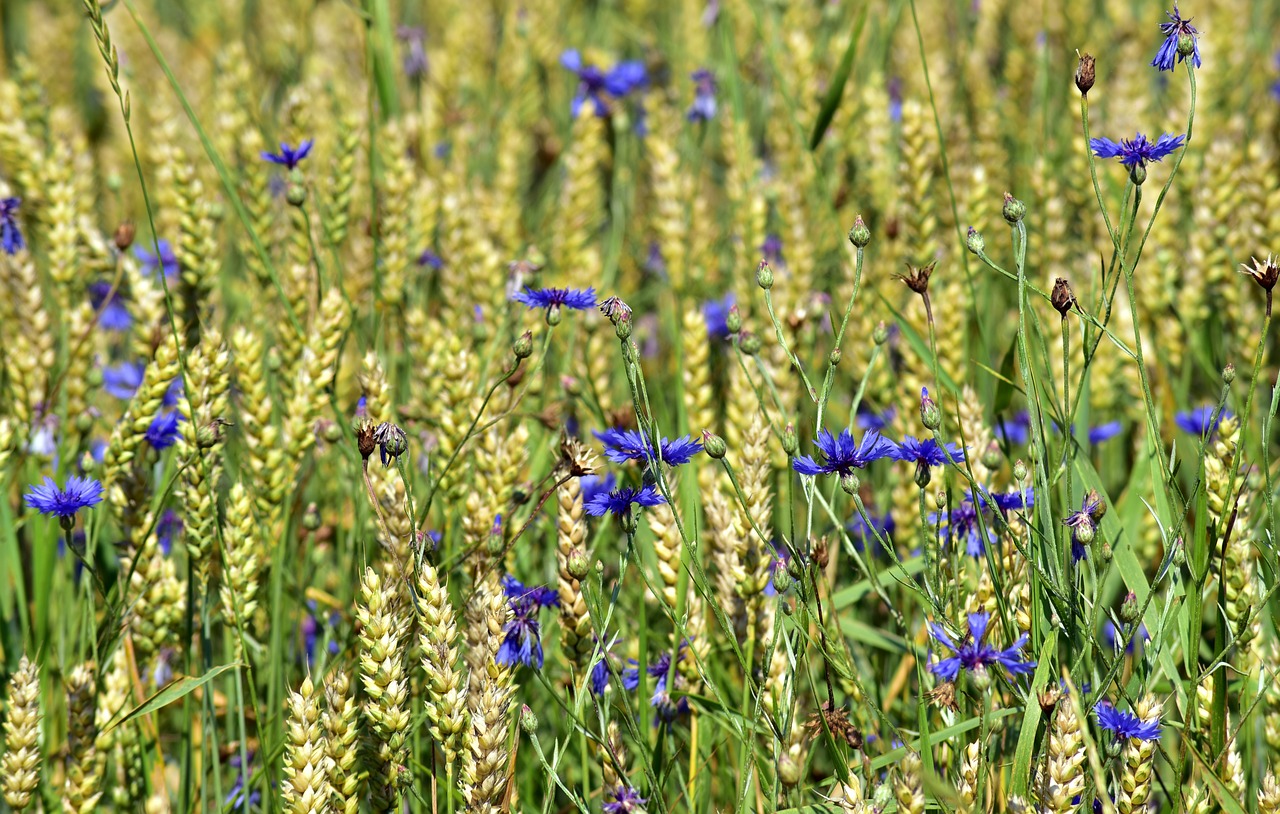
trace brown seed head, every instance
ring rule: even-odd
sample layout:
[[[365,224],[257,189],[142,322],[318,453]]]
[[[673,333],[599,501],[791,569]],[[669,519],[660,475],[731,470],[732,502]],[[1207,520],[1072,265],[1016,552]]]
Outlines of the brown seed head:
[[[901,280],[913,291],[922,295],[927,294],[930,277],[936,267],[936,262],[918,268],[907,264],[908,274],[896,275],[897,279]]]
[[[1092,55],[1086,53],[1080,56],[1077,70],[1075,74],[1075,83],[1082,96],[1087,94],[1094,84],[1096,72],[1095,59]]]
[[[863,744],[863,737],[861,731],[849,719],[848,712],[843,708],[832,708],[829,703],[824,701],[819,711],[812,713],[804,726],[812,740],[821,736],[825,730],[829,730],[835,738],[843,739],[850,748],[857,750],[861,749]]]
[[[1051,294],[1051,302],[1053,306],[1064,319],[1073,306],[1077,305],[1077,301],[1069,283],[1065,278],[1058,277],[1055,281]]]
[[[944,681],[927,694],[930,700],[940,708],[949,709],[953,711],[958,711],[958,705],[956,701],[956,691],[954,682],[948,681]]]
[[[1048,684],[1045,689],[1038,694],[1037,699],[1042,711],[1046,714],[1052,713],[1062,696],[1061,690],[1055,684]]]
[[[1260,261],[1256,258],[1252,258],[1253,265],[1242,264],[1240,271],[1253,278],[1258,285],[1269,292],[1275,287],[1280,277],[1280,264],[1279,266],[1270,254],[1265,261]]]
[[[366,421],[355,426],[355,433],[358,449],[361,455],[362,459],[367,460],[377,448],[378,443],[375,438],[376,426],[371,422]]]
[[[134,224],[128,220],[118,225],[113,235],[114,243],[118,250],[122,252],[127,250],[132,244],[134,240],[136,232],[136,228]]]

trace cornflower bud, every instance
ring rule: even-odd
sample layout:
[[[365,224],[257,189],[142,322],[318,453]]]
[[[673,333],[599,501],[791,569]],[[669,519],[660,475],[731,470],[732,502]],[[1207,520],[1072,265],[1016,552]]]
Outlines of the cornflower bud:
[[[987,447],[983,452],[981,460],[983,466],[990,470],[995,470],[1000,466],[1002,455],[1001,451],[997,443],[994,440],[989,443]]]
[[[536,732],[538,725],[538,718],[528,705],[522,705],[520,717],[520,725],[524,732],[531,735]]]
[[[759,336],[749,332],[744,331],[739,334],[739,345],[743,353],[749,356],[756,356],[760,351],[762,346],[762,342]]]
[[[1051,303],[1064,319],[1073,306],[1077,305],[1076,299],[1069,283],[1065,278],[1058,277],[1055,281],[1051,294]]]
[[[1228,363],[1223,369],[1222,374],[1222,378],[1225,384],[1229,385],[1234,382],[1236,371],[1234,364]]]
[[[1104,541],[1099,552],[1099,559],[1103,565],[1110,563],[1114,555],[1114,554],[1110,541]]]
[[[290,182],[287,187],[285,197],[288,204],[295,207],[302,207],[305,203],[307,195],[305,186],[299,183]]]
[[[561,323],[562,317],[562,310],[560,304],[552,304],[546,311],[545,319],[548,326],[555,326]]]
[[[629,316],[625,319],[621,319],[614,323],[616,336],[620,340],[624,341],[629,340],[633,332],[633,323]]]
[[[842,358],[842,351],[838,348],[834,348],[829,354],[829,364],[833,367],[838,366]]]
[[[1184,33],[1179,36],[1177,43],[1177,53],[1184,58],[1192,56],[1195,51],[1195,39],[1190,33]]]
[[[784,593],[792,586],[792,578],[788,570],[784,568],[778,568],[773,571],[772,577],[774,589],[778,594]]]
[[[1020,459],[1015,462],[1013,469],[1013,475],[1015,482],[1022,482],[1027,478],[1028,472],[1025,462]]]
[[[798,450],[798,438],[795,429],[794,424],[788,423],[784,428],[781,441],[784,452],[789,456],[794,456]]]
[[[851,496],[856,494],[860,486],[860,482],[857,476],[851,472],[841,473],[839,480],[841,489]]]
[[[922,388],[922,392],[920,406],[920,413],[922,425],[926,428],[932,431],[936,431],[941,425],[941,414],[937,404],[930,396],[926,388]]]
[[[570,552],[567,558],[567,570],[572,577],[580,581],[584,579],[588,574],[590,570],[590,563],[586,553],[583,549],[575,547]]]
[[[884,321],[879,321],[873,329],[873,341],[878,345],[882,345],[888,340],[889,334],[888,327]]]
[[[742,327],[742,320],[738,305],[731,306],[725,320],[726,330],[730,333],[738,333]]]
[[[930,466],[925,462],[921,461],[916,464],[914,481],[919,488],[923,489],[927,487],[931,481],[931,475]]]
[[[1140,608],[1136,593],[1132,591],[1127,593],[1120,610],[1120,617],[1125,623],[1132,624],[1137,622],[1140,617]]]
[[[527,331],[517,338],[513,344],[512,349],[515,356],[518,360],[522,360],[531,356],[533,348],[532,337],[531,332]]]
[[[727,446],[725,440],[720,436],[704,430],[702,435],[703,443],[703,448],[707,455],[714,459],[723,459],[727,452]]]
[[[856,216],[854,225],[849,231],[848,238],[853,245],[858,248],[865,248],[869,243],[871,239],[871,234],[860,214]]]
[[[946,509],[947,503],[947,496],[945,490],[939,488],[934,496],[934,503],[937,511],[941,513]]]
[[[1096,536],[1096,527],[1094,521],[1090,518],[1082,518],[1076,526],[1074,530],[1074,535],[1078,542],[1084,545],[1088,545],[1093,542]]]
[[[966,238],[966,245],[969,251],[976,255],[982,253],[985,249],[985,241],[981,233],[972,226],[969,226]]]
[[[1025,217],[1026,211],[1026,207],[1024,203],[1013,197],[1010,193],[1004,192],[1004,203],[1002,209],[1002,214],[1005,220],[1011,225],[1016,225]]]
[[[1087,53],[1080,56],[1078,66],[1075,75],[1075,83],[1082,96],[1087,95],[1088,91],[1094,86],[1096,71],[1095,60],[1093,56]]]
[[[1130,173],[1131,179],[1135,186],[1141,186],[1145,181],[1147,177],[1147,171],[1144,163],[1139,162],[1132,167]]]
[[[772,288],[774,281],[774,273],[767,261],[762,260],[759,265],[757,271],[756,278],[758,286],[766,291]]]

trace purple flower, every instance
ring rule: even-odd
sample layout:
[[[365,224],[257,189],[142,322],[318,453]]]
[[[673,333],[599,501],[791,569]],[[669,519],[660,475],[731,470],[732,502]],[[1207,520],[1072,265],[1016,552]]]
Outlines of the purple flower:
[[[811,456],[797,456],[792,464],[795,471],[805,475],[833,474],[848,475],[855,468],[864,468],[873,461],[893,455],[897,445],[874,430],[864,434],[861,443],[856,445],[849,430],[842,430],[838,437],[833,436],[828,430],[822,429],[814,443],[824,457],[824,463],[819,464]]]
[[[1026,634],[1020,635],[1010,647],[1000,651],[984,641],[989,629],[990,614],[983,612],[968,615],[968,633],[958,644],[942,626],[936,623],[929,623],[930,632],[935,641],[952,652],[952,656],[930,665],[930,671],[947,681],[955,681],[961,670],[973,671],[1000,664],[1011,676],[1033,672],[1037,662],[1023,660],[1020,653],[1028,638]]]
[[[679,671],[672,671],[672,653],[664,652],[652,663],[647,666],[645,672],[655,679],[655,689],[650,701],[656,712],[654,720],[655,726],[661,723],[670,723],[689,711],[688,698],[673,699],[668,684],[668,678],[673,675],[677,685],[682,681]],[[632,666],[622,672],[622,682],[625,690],[634,691],[639,687],[639,671],[638,662],[629,659]],[[687,642],[682,642],[677,650],[676,663],[684,661]]]
[[[91,306],[99,313],[98,325],[106,330],[117,332],[129,330],[132,325],[132,318],[120,295],[119,291],[112,292],[110,282],[104,280],[92,283],[88,286],[88,290]]]
[[[783,262],[782,249],[783,248],[781,238],[775,234],[768,234],[760,248],[763,259],[771,264],[780,264]]]
[[[519,292],[510,297],[514,301],[524,304],[530,308],[540,308],[549,309],[555,307],[563,307],[575,310],[588,310],[596,305],[595,292],[594,288],[580,289],[553,288],[539,289],[531,289],[526,286],[523,292]]]
[[[672,467],[689,463],[693,456],[702,450],[702,443],[688,436],[682,436],[674,440],[663,437],[656,450],[646,434],[641,431],[615,428],[592,433],[604,444],[606,458],[615,463],[624,463],[628,461],[656,461],[661,453],[661,460]]]
[[[1172,153],[1183,144],[1186,136],[1162,134],[1154,144],[1139,132],[1134,139],[1123,139],[1118,143],[1106,138],[1099,137],[1090,140],[1090,147],[1098,158],[1117,158],[1126,167],[1144,166],[1148,162],[1159,161]]]
[[[425,33],[421,27],[411,26],[398,26],[395,37],[405,44],[406,49],[403,59],[403,69],[406,76],[411,79],[418,78],[426,75],[428,67],[428,62],[424,47]]]
[[[172,246],[168,240],[161,239],[156,242],[156,253],[152,254],[140,245],[134,246],[134,255],[142,265],[144,272],[149,276],[154,276],[162,268],[166,279],[177,275],[180,269],[180,265]]]
[[[1033,489],[1029,487],[1021,491],[1016,490],[1005,493],[991,493],[979,487],[979,496],[987,509],[992,505],[1004,512],[1032,508],[1035,504]]]
[[[731,310],[735,304],[735,298],[732,293],[728,293],[721,299],[712,299],[705,302],[702,309],[709,339],[726,339],[731,333],[727,325],[727,319]]]
[[[1116,436],[1121,432],[1122,426],[1120,421],[1111,421],[1091,428],[1088,433],[1088,440],[1091,445],[1097,445]]]
[[[958,506],[948,512],[946,516],[949,538],[962,537],[966,540],[966,553],[971,556],[980,556],[986,551],[986,542],[995,542],[995,536],[989,524],[986,527],[986,540],[983,539],[977,508],[970,495]],[[931,523],[937,524],[942,517],[940,513],[932,513],[929,518]]]
[[[1190,37],[1192,44],[1192,63],[1197,68],[1202,67],[1197,37],[1199,33],[1197,29],[1191,25],[1191,18],[1182,19],[1176,3],[1172,12],[1166,12],[1171,22],[1160,23],[1159,27],[1165,35],[1165,39],[1160,46],[1156,55],[1150,64],[1160,71],[1173,71],[1176,63],[1184,61],[1185,57],[1178,52],[1179,40],[1182,36]]]
[[[179,435],[178,425],[180,421],[184,420],[181,414],[175,410],[170,410],[159,414],[154,418],[146,431],[145,436],[146,441],[154,450],[159,451],[167,448],[175,443]]]
[[[688,121],[708,121],[715,117],[717,109],[716,91],[717,87],[713,72],[705,68],[700,68],[692,73],[691,78],[695,84],[695,98],[686,114]]]
[[[1005,440],[1008,445],[1024,445],[1029,440],[1031,423],[1029,412],[1024,410],[1014,414],[1011,418],[998,421],[996,427],[997,431]]]
[[[92,478],[72,475],[68,477],[65,489],[60,489],[52,478],[46,476],[42,485],[32,485],[24,497],[26,505],[47,516],[56,516],[60,518],[72,518],[81,509],[93,506],[101,502],[103,490],[101,483]]]
[[[1150,639],[1150,635],[1144,624],[1140,624],[1136,630],[1126,626],[1122,631],[1118,631],[1116,625],[1108,619],[1102,626],[1102,637],[1113,650],[1119,649],[1119,643],[1122,637],[1124,642],[1124,652],[1130,654],[1135,653],[1135,648]]]
[[[313,140],[308,139],[301,142],[296,149],[284,142],[280,142],[280,153],[261,152],[261,157],[268,162],[286,167],[287,169],[292,170],[308,155],[313,145]]]
[[[21,198],[15,197],[0,198],[0,245],[7,254],[12,255],[25,247],[25,242],[17,218],[17,212],[21,202]]]
[[[622,487],[603,494],[596,494],[585,506],[587,513],[593,516],[602,516],[609,513],[621,515],[629,511],[633,505],[652,506],[667,502],[653,484],[639,488]]]
[[[224,805],[230,805],[233,810],[248,810],[259,805],[261,800],[261,793],[256,789],[250,792],[246,792],[245,787],[249,771],[247,766],[242,767],[238,752],[230,758],[229,764],[233,768],[240,769],[236,782],[224,801]],[[248,752],[248,763],[253,761],[253,752]]]
[[[118,399],[126,400],[131,399],[142,383],[144,370],[144,364],[133,362],[124,362],[104,369],[102,374],[103,388],[106,392]]]
[[[965,452],[953,443],[947,444],[945,448],[933,439],[921,441],[912,436],[905,436],[890,453],[889,457],[901,461],[913,462],[919,465],[932,466],[941,466],[949,461],[955,463],[963,460]]]
[[[860,552],[867,551],[869,546],[873,556],[878,556],[882,548],[879,539],[886,539],[892,536],[895,529],[895,522],[890,514],[878,516],[868,511],[866,520],[861,513],[855,513],[846,525],[846,529],[855,548]]]
[[[172,510],[166,510],[158,522],[155,530],[159,545],[163,553],[167,556],[171,553],[173,543],[176,537],[183,532],[184,524],[180,516]]]
[[[865,408],[859,409],[856,418],[857,426],[864,430],[871,430],[882,431],[896,418],[896,408],[890,407],[880,413]]]
[[[432,248],[426,248],[420,254],[417,261],[419,266],[437,271],[444,267],[444,261]]]
[[[900,123],[902,119],[903,104],[902,83],[901,77],[890,77],[887,83],[887,91],[889,99],[889,113],[891,121],[895,123]]]
[[[1161,733],[1159,718],[1151,721],[1145,721],[1131,712],[1123,712],[1117,709],[1109,702],[1104,700],[1098,703],[1094,709],[1098,725],[1102,728],[1113,732],[1119,741],[1131,738],[1146,741],[1158,741]]]
[[[612,653],[612,648],[617,641],[616,637],[603,646],[602,656],[592,667],[589,679],[592,692],[598,696],[603,696],[608,684],[610,673],[609,667],[611,662],[615,657]],[[600,644],[600,639],[596,637],[596,642]]]
[[[1188,411],[1180,412],[1175,415],[1175,424],[1185,432],[1200,437],[1211,435],[1216,432],[1221,422],[1225,419],[1234,417],[1230,411],[1224,409],[1215,418],[1214,414],[1217,409],[1215,405],[1205,405]]]
[[[519,664],[539,669],[543,666],[544,656],[540,640],[540,627],[537,615],[542,608],[559,605],[558,596],[553,589],[543,586],[529,588],[509,574],[502,579],[504,592],[508,598],[513,615],[503,628],[504,638],[495,657],[496,663],[508,666]]]
[[[647,72],[643,63],[632,61],[621,62],[607,73],[596,66],[583,63],[580,51],[570,48],[561,55],[560,64],[577,75],[579,82],[577,92],[571,104],[571,116],[577,118],[584,104],[590,100],[598,117],[608,116],[609,108],[604,95],[620,98],[624,97],[632,91],[642,87],[647,83]]]
[[[611,472],[601,476],[593,475],[580,478],[579,484],[584,505],[590,503],[597,495],[606,494],[615,489],[617,485],[615,474]]]
[[[628,785],[621,785],[609,791],[610,801],[603,804],[602,809],[603,814],[631,814],[635,812],[643,811],[643,807],[647,802],[647,798],[641,797],[636,789]]]

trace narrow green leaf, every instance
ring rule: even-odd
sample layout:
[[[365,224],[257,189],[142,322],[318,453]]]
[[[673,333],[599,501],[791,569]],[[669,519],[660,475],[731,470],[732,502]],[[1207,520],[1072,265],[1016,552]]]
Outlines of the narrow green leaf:
[[[854,30],[835,73],[832,77],[827,93],[814,125],[809,144],[810,151],[816,150],[822,139],[839,106],[843,96],[843,92],[852,68],[857,46],[867,14],[868,4],[864,4],[855,25]]]
[[[1029,784],[1031,767],[1042,710],[1039,703],[1026,703],[1015,754],[1013,770],[1013,794],[1026,795]],[[1031,686],[1033,693],[1050,683],[1057,640],[1056,633],[1052,633],[1043,643],[1039,655],[1037,668]]]
[[[994,398],[993,411],[997,415],[1007,410],[1011,403],[1016,387],[1014,381],[1016,362],[1016,355],[1017,339],[1015,335],[1011,340],[1001,362],[999,380]]]
[[[169,705],[205,685],[220,675],[230,670],[243,666],[239,661],[214,668],[198,678],[184,677],[172,683],[154,694],[140,705],[109,724],[105,731],[109,731],[124,723]]]

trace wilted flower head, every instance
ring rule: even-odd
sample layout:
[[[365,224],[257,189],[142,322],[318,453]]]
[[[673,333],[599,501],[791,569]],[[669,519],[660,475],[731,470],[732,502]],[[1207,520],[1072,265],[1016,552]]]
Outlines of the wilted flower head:
[[[692,73],[691,78],[695,83],[695,98],[686,115],[689,121],[708,121],[715,116],[717,109],[716,91],[717,87],[713,72],[705,68],[700,68]]]
[[[1198,30],[1191,25],[1191,18],[1181,18],[1177,4],[1175,2],[1173,12],[1165,12],[1171,21],[1158,24],[1159,28],[1166,35],[1150,65],[1161,71],[1173,71],[1176,64],[1186,58],[1179,40],[1184,37],[1189,37],[1191,44],[1191,63],[1197,68],[1202,67],[1198,43]]]
[[[593,433],[604,445],[606,458],[615,463],[624,463],[628,461],[647,462],[651,460],[656,461],[661,453],[661,461],[675,467],[689,462],[693,456],[702,450],[702,444],[689,436],[683,436],[673,440],[663,437],[656,449],[649,437],[643,431],[614,428]]]
[[[654,485],[650,484],[639,488],[629,487],[618,488],[606,493],[595,494],[590,501],[585,504],[586,511],[593,516],[602,516],[606,514],[622,515],[630,510],[633,505],[652,506],[667,502]]]
[[[17,219],[17,212],[22,200],[17,197],[0,198],[0,246],[7,254],[12,255],[26,246]]]
[[[1280,267],[1270,254],[1265,261],[1259,261],[1256,257],[1252,259],[1253,265],[1241,264],[1240,272],[1250,276],[1260,287],[1269,292],[1273,289],[1280,278]]]
[[[308,139],[301,142],[297,148],[293,148],[285,142],[280,142],[280,153],[262,152],[261,157],[268,162],[282,166],[290,170],[295,169],[302,160],[307,157],[313,146],[313,140]]]
[[[970,614],[967,621],[968,632],[958,643],[941,625],[931,622],[928,627],[935,642],[952,651],[953,655],[929,665],[931,672],[947,681],[955,681],[961,670],[975,671],[999,664],[1004,667],[1011,676],[1033,672],[1037,662],[1023,660],[1020,651],[1028,639],[1026,634],[1020,635],[1010,647],[1000,650],[984,642],[989,630],[990,614],[983,612]]]
[[[922,295],[927,293],[930,278],[936,266],[936,262],[917,267],[907,264],[907,274],[894,275],[904,283],[914,292]]]
[[[1156,741],[1160,739],[1161,729],[1159,718],[1147,722],[1131,712],[1120,711],[1109,702],[1104,700],[1098,703],[1094,709],[1098,725],[1102,728],[1113,732],[1118,740],[1123,741],[1131,738],[1144,741]]]
[[[896,449],[895,444],[875,431],[865,433],[860,444],[855,444],[851,434],[847,429],[842,430],[838,438],[823,428],[814,442],[824,458],[823,463],[819,464],[811,456],[797,456],[792,467],[799,473],[812,476],[837,473],[843,475],[851,474],[853,468],[864,468],[873,461],[893,455]]]
[[[43,485],[32,485],[24,498],[27,506],[34,509],[47,516],[54,516],[65,519],[74,517],[81,509],[93,506],[101,502],[103,490],[101,483],[92,478],[73,475],[68,477],[65,489],[60,489],[52,478],[46,476],[43,481]]]
[[[1223,420],[1233,417],[1232,413],[1224,408],[1215,418],[1214,414],[1217,409],[1215,405],[1205,405],[1186,411],[1180,412],[1175,415],[1175,424],[1186,433],[1201,437],[1213,434]]]
[[[632,314],[632,310],[624,301],[617,297],[613,296],[606,299],[599,304],[599,311],[614,324],[620,321],[626,321],[631,319]]]
[[[377,443],[382,464],[386,466],[392,461],[397,459],[408,450],[407,435],[403,429],[391,422],[382,422],[373,429],[373,441]]]
[[[1144,134],[1138,133],[1134,139],[1123,139],[1118,143],[1106,138],[1098,137],[1090,140],[1090,147],[1098,158],[1116,158],[1126,167],[1144,166],[1149,162],[1157,162],[1171,154],[1183,144],[1186,136],[1180,135],[1162,134],[1156,142],[1149,141]]]
[[[647,84],[647,72],[643,63],[636,61],[625,61],[619,63],[607,73],[595,65],[585,64],[578,49],[568,49],[561,55],[560,64],[577,75],[579,83],[577,92],[571,104],[571,115],[576,119],[586,101],[591,101],[597,116],[608,116],[609,108],[605,95],[620,99]]]

